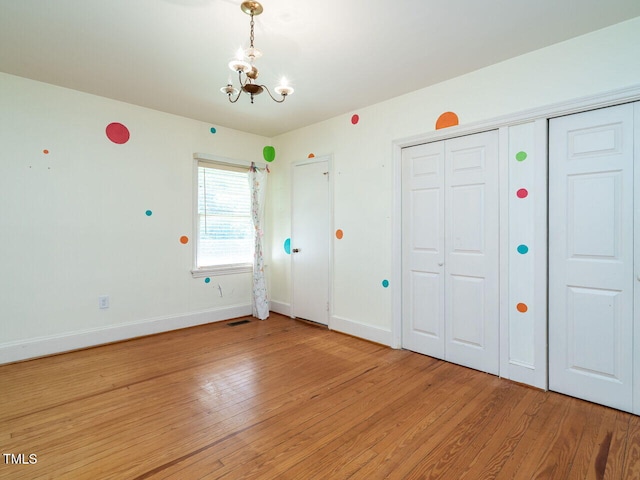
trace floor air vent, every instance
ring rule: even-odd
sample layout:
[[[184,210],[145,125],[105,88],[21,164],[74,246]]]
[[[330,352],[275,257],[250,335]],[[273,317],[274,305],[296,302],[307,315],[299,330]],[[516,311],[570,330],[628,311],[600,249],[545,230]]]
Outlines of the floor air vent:
[[[228,323],[227,326],[236,326],[248,323],[250,323],[250,320],[248,320],[244,319],[246,320],[241,320],[233,322]]]

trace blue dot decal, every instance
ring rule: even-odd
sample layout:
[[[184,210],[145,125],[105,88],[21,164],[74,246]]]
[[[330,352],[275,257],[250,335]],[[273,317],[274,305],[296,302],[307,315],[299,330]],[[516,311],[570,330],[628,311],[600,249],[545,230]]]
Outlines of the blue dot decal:
[[[289,238],[287,238],[284,243],[284,250],[286,254],[290,254],[291,252],[291,248],[290,243],[291,245],[291,239]]]
[[[153,212],[150,210],[146,210],[145,215],[147,216],[151,216]]]
[[[389,284],[389,281],[385,279],[385,280],[382,281],[382,285],[384,288],[388,288]]]
[[[209,282],[210,284],[211,279],[208,277],[207,276],[204,280],[204,282],[208,284]]]
[[[528,253],[529,249],[527,245],[522,244],[517,247],[517,249],[518,253],[523,254],[523,255],[527,253]]]

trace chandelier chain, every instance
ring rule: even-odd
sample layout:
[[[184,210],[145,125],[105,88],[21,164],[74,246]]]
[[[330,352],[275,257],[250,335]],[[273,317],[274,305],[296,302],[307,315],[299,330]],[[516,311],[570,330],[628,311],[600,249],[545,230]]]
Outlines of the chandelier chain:
[[[255,15],[251,14],[250,31],[250,47],[253,48],[254,48],[254,16]]]

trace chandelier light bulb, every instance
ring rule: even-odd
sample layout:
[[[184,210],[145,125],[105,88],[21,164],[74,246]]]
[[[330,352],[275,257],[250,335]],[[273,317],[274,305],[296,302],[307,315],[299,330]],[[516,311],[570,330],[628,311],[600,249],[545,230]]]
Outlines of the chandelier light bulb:
[[[284,77],[281,78],[280,84],[276,87],[275,87],[274,91],[279,94],[285,96],[292,94],[295,90],[289,85],[288,80]]]

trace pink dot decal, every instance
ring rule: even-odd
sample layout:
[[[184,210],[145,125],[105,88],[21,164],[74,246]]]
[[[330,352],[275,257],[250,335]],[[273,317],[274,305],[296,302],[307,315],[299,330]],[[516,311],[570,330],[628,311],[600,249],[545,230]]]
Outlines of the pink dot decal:
[[[358,124],[359,120],[359,115],[355,114],[351,117],[351,123],[354,125]]]
[[[129,129],[128,131],[127,127],[120,123],[115,122],[110,124],[106,127],[106,134],[109,140],[117,144],[124,144],[129,140],[130,136]]]
[[[527,197],[529,192],[528,191],[527,189],[522,188],[517,191],[516,194],[518,198],[523,199]]]

